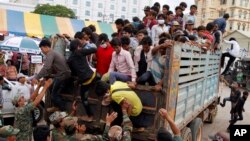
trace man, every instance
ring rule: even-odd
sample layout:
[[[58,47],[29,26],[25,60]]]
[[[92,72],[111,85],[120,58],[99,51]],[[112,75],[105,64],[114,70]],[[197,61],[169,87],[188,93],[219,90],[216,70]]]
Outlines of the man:
[[[52,140],[55,141],[67,141],[66,137],[64,136],[66,135],[64,131],[63,120],[66,116],[67,116],[69,115],[65,112],[61,112],[57,111],[53,113],[49,116],[49,119],[50,123],[55,127],[52,130]]]
[[[71,41],[70,46],[70,50],[72,53],[69,58],[68,61],[69,66],[72,72],[72,76],[78,77],[77,78],[77,83],[80,84],[81,88],[80,89],[80,94],[82,102],[87,114],[87,117],[82,117],[82,120],[88,121],[92,121],[93,119],[93,112],[92,112],[88,103],[89,88],[94,86],[96,79],[96,71],[93,71],[89,65],[88,61],[87,60],[87,56],[93,53],[96,53],[97,49],[95,48],[90,48],[88,49],[84,47],[82,48],[79,40],[75,39],[76,40]]]
[[[196,27],[196,19],[196,15],[195,15],[197,11],[197,6],[195,5],[191,5],[190,8],[190,12],[189,13],[184,15],[183,20],[183,24],[185,27],[185,25],[190,19],[195,25],[194,27]]]
[[[162,10],[162,14],[164,14],[166,16],[168,12],[170,7],[168,6],[170,5],[163,5]]]
[[[174,15],[172,11],[168,11],[166,15],[166,20],[165,21],[166,25],[172,27],[174,19]]]
[[[172,131],[174,135],[174,137],[172,137],[171,133],[164,128],[162,127],[158,130],[157,137],[156,136],[157,140],[158,141],[182,141],[180,129],[178,128],[173,119],[169,116],[168,111],[162,108],[159,111],[160,116],[168,122]]]
[[[219,29],[218,31],[218,26],[216,23],[214,26],[213,36],[214,36],[213,48],[214,52],[216,50],[220,50],[221,49],[222,37],[223,39],[222,33]]]
[[[182,11],[182,8],[179,6],[178,5],[175,9],[175,16],[173,20],[178,22],[181,26],[183,25]],[[184,27],[180,27],[182,28]]]
[[[130,48],[130,38],[125,36],[121,38],[120,42],[121,41],[122,49],[123,49],[130,52],[131,53],[131,57],[133,52],[133,50]],[[131,52],[130,51],[131,51]]]
[[[225,31],[226,27],[227,23],[226,23],[229,18],[229,14],[227,13],[225,14],[224,14],[223,18],[219,18],[214,20],[214,24],[217,24],[219,28],[220,31],[221,29],[222,34],[224,34],[226,30]]]
[[[230,48],[229,52],[226,52],[222,54],[221,63],[221,67],[223,67],[224,69],[225,57],[229,57],[229,62],[228,60],[227,65],[224,70],[222,74],[220,75],[224,75],[227,74],[228,71],[231,65],[239,55],[240,51],[240,47],[238,43],[234,37],[232,37],[228,40],[230,41],[224,40],[225,43],[230,44],[231,44],[231,50]]]
[[[118,36],[117,34],[118,38],[121,38],[122,37],[122,33],[124,25],[124,23],[123,19],[117,19],[115,22],[115,23],[117,30]]]
[[[109,80],[110,84],[112,84],[117,80],[125,82],[131,81],[135,83],[134,84],[135,86],[136,76],[135,67],[130,53],[129,52],[122,49],[120,40],[118,38],[114,38],[111,42],[112,47],[114,48],[115,52],[113,52],[112,57],[111,63],[109,69]]]
[[[2,141],[6,139],[6,141],[16,141],[16,136],[19,132],[20,130],[16,128],[14,128],[10,125],[6,125],[8,126],[4,126],[0,128],[0,140]]]
[[[33,132],[33,135],[34,141],[48,141],[52,140],[50,138],[50,131],[49,126],[45,125],[40,125],[36,127],[35,128]]]
[[[141,30],[140,30],[136,33],[136,37],[138,41],[139,45],[140,43],[145,36],[148,36],[148,34],[147,30],[143,29]]]
[[[25,99],[29,99],[34,90],[33,91],[33,86],[30,86],[30,85],[26,83],[26,76],[21,73],[20,72],[17,76],[17,80],[18,82],[16,86],[17,88],[17,94],[20,95],[24,96]]]
[[[150,12],[150,7],[149,6],[145,6],[144,8],[144,12],[145,16],[143,17],[143,21],[147,20],[147,18]]]
[[[32,136],[32,117],[31,112],[42,100],[46,92],[52,83],[53,82],[52,79],[48,79],[45,83],[42,90],[38,96],[38,93],[42,85],[43,84],[39,83],[36,89],[29,100],[30,101],[27,105],[26,102],[27,100],[22,96],[18,95],[13,98],[12,102],[13,104],[16,108],[15,112],[15,116],[14,127],[20,129],[20,131],[17,136],[17,140],[20,141],[31,141],[32,139],[31,134]]]
[[[60,110],[64,111],[65,109],[65,105],[63,99],[62,99],[60,94],[62,89],[64,86],[65,80],[69,78],[71,73],[71,72],[66,62],[65,57],[60,54],[56,52],[51,49],[51,43],[49,40],[45,39],[40,42],[39,46],[43,54],[45,54],[46,58],[44,65],[40,72],[36,75],[32,81],[33,83],[37,83],[37,81],[41,78],[48,77],[52,77],[53,79],[52,91],[51,94],[52,102],[55,106],[56,107],[48,108],[47,110],[48,112],[52,112],[60,109]]]
[[[187,7],[187,4],[185,2],[181,2],[179,5],[179,8],[180,6],[183,12],[184,12]]]
[[[127,26],[123,28],[123,37],[128,37],[130,40],[129,48],[130,46],[130,51],[132,54],[138,45],[139,44],[136,38],[134,37],[133,36],[133,29],[130,27]]]

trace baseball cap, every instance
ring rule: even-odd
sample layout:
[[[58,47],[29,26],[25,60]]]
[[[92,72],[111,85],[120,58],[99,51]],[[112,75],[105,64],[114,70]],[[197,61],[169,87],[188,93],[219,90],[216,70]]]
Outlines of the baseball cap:
[[[27,77],[22,73],[20,73],[17,75],[17,79],[19,79],[23,77]]]
[[[61,112],[57,111],[55,112],[49,116],[49,119],[52,124],[55,124],[59,122],[64,118],[69,115],[65,112]]]
[[[64,128],[65,130],[74,128],[77,124],[78,118],[76,117],[72,117],[71,116],[64,118],[63,121]]]
[[[175,21],[174,20],[172,25],[175,26],[179,26],[180,25],[179,22]]]
[[[6,125],[8,126],[2,126],[4,127],[0,128],[0,136],[5,138],[13,135],[17,135],[18,134],[20,130],[16,128],[14,128],[10,125]]]
[[[19,100],[22,96],[23,95],[18,95],[14,96],[14,98],[12,99],[12,103],[13,105],[17,105],[17,104]]]

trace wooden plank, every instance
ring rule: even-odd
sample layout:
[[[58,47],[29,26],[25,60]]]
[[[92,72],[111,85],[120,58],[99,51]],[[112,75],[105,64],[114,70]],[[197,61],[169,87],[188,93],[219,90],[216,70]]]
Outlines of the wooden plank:
[[[179,77],[179,83],[187,82],[193,80],[200,78],[201,78],[205,75],[201,74],[194,74],[196,75],[192,75]]]

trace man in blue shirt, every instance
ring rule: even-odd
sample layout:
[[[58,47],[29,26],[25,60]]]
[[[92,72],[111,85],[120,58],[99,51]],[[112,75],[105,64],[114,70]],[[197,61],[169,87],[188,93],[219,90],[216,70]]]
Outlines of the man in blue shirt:
[[[226,22],[229,18],[229,14],[227,13],[225,14],[224,14],[223,18],[219,18],[214,20],[214,24],[217,24],[218,25],[218,29],[224,34],[226,26]]]

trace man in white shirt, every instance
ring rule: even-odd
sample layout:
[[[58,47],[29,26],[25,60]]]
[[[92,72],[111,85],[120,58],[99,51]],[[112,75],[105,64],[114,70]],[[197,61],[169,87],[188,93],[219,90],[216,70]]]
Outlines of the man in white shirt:
[[[221,67],[224,67],[224,63],[225,57],[229,57],[229,62],[228,60],[227,65],[225,69],[221,75],[225,75],[229,69],[230,65],[235,61],[236,57],[238,57],[240,52],[240,47],[235,38],[233,37],[228,40],[230,41],[224,40],[225,43],[230,44],[231,44],[231,48],[229,52],[226,52],[222,54],[221,63]]]
[[[190,13],[184,15],[183,20],[183,27],[184,27],[185,27],[186,23],[190,20],[194,23],[194,27],[197,27],[196,19],[196,15],[195,15],[197,11],[197,6],[195,5],[191,5],[190,8]],[[185,29],[185,28],[182,28],[184,29]]]
[[[17,75],[17,78],[18,82],[16,88],[17,86],[17,94],[20,95],[24,96],[25,99],[30,99],[30,97],[33,91],[32,88],[33,90],[32,86],[26,83],[26,76],[21,73]]]

